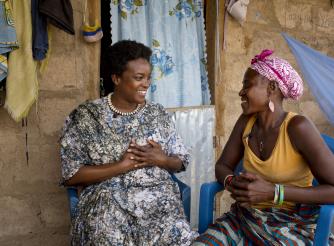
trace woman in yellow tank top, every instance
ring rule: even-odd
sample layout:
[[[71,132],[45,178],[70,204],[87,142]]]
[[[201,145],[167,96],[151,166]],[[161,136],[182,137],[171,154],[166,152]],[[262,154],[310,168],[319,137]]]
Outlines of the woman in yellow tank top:
[[[195,245],[312,245],[319,208],[318,204],[334,203],[334,156],[322,139],[319,133],[312,123],[306,117],[290,112],[284,111],[282,104],[284,97],[296,100],[302,95],[303,90],[302,79],[289,63],[283,59],[271,56],[273,52],[265,49],[261,54],[255,56],[245,74],[243,81],[243,86],[239,94],[241,98],[241,105],[243,113],[237,121],[221,156],[216,165],[216,176],[218,181],[224,185],[236,202],[232,206],[230,211],[217,220],[215,224],[197,239]],[[243,159],[244,172],[237,175],[233,175],[236,165]],[[320,182],[318,186],[312,187],[313,176]]]

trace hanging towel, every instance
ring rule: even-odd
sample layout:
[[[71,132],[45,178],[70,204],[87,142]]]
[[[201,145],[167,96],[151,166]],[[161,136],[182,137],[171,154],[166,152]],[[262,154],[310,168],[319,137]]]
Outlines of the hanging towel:
[[[73,35],[75,34],[74,27],[73,15],[73,11],[72,6],[70,0],[40,0],[39,7],[40,12],[46,15],[49,19],[51,24],[52,24],[66,32]]]
[[[6,96],[5,107],[15,121],[19,121],[23,118],[27,116],[30,108],[37,98],[38,91],[37,72],[37,62],[33,61],[32,50],[32,34],[31,11],[31,5],[30,1],[24,0],[11,0],[13,8],[13,15],[15,22],[17,37],[20,44],[20,49],[15,50],[10,53],[8,61],[8,74],[6,86]]]
[[[323,54],[296,40],[284,33],[282,34],[289,46],[289,47],[294,55],[301,70],[304,79],[308,84],[311,91],[320,107],[325,114],[332,125],[334,125],[334,99],[333,95],[334,89],[334,79],[333,75],[334,67],[334,59]]]
[[[39,12],[39,2],[41,2],[41,0],[31,0],[32,27],[33,45],[32,47],[33,55],[33,56],[35,60],[43,60],[46,56],[46,54],[48,50],[48,40],[47,25],[47,21],[45,16]]]

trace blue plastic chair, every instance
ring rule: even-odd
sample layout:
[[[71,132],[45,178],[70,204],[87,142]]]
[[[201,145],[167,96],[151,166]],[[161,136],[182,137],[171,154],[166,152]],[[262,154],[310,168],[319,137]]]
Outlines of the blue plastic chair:
[[[187,217],[188,221],[190,221],[190,215],[191,195],[191,190],[189,186],[182,182],[178,179],[176,177],[173,173],[172,175],[171,174],[172,178],[178,184],[180,191],[185,213]],[[69,206],[71,219],[74,218],[76,211],[77,206],[79,199],[78,195],[78,191],[76,187],[69,187],[68,186],[67,191],[69,202]]]
[[[199,216],[199,233],[202,233],[206,231],[209,225],[213,223],[214,200],[216,193],[224,189],[223,185],[217,182],[212,182],[210,183],[204,183],[201,187],[200,193]],[[320,210],[319,219],[318,217],[316,232],[315,230],[314,246],[323,246],[328,245],[328,241],[334,216],[334,203],[329,205],[322,205]],[[334,154],[334,139],[324,134],[321,134],[324,140]],[[238,169],[237,174],[242,167],[242,161],[236,169]],[[315,184],[316,182],[312,182]]]

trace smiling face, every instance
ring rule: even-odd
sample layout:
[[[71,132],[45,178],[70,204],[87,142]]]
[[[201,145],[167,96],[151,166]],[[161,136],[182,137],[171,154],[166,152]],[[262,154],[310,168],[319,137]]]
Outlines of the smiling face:
[[[243,88],[240,90],[239,95],[241,98],[242,103],[241,103],[243,114],[247,115],[268,110],[268,104],[269,100],[268,89],[269,81],[254,70],[249,68],[246,72],[244,76],[243,83]]]
[[[116,86],[117,93],[126,101],[130,103],[141,104],[145,103],[145,98],[146,94],[151,82],[151,66],[149,62],[142,58],[137,59],[129,61],[126,66],[125,70],[120,76],[114,75],[112,77],[114,82]]]

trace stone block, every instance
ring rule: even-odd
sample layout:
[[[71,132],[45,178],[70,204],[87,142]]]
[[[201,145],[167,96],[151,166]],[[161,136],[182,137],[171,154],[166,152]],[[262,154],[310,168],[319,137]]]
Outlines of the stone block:
[[[8,134],[13,135],[11,134],[16,134],[20,133],[22,129],[22,125],[20,121],[20,123],[16,123],[10,116],[7,111],[2,107],[0,107],[0,137],[2,133],[3,134]],[[0,140],[1,142],[1,137]]]
[[[39,118],[40,128],[42,133],[48,135],[59,134],[60,130],[61,130],[65,120],[66,116],[77,106],[77,102],[75,99],[67,98],[58,98],[46,97],[39,101]]]
[[[225,62],[226,60],[225,66],[222,77],[223,79],[223,83],[228,91],[231,91],[237,93],[241,90],[242,86],[243,77],[245,72],[249,66],[250,64],[250,60],[247,56],[228,52],[225,56]]]
[[[67,53],[63,53],[56,56],[56,55],[51,56],[48,62],[48,64],[45,72],[41,75],[40,80],[40,90],[47,90],[54,91],[61,90],[65,88],[77,88],[78,80],[76,72],[77,70],[77,63],[78,57],[72,52]]]
[[[299,111],[299,102],[298,102],[291,100],[284,100],[283,103],[283,107],[285,111],[289,111],[299,113],[300,109]]]
[[[3,156],[0,162],[0,169],[1,173],[7,173],[0,180],[0,188],[2,192],[2,195],[13,195],[20,196],[28,194],[38,194],[43,196],[49,193],[57,193],[61,192],[61,188],[59,186],[60,177],[61,173],[60,169],[59,152],[56,144],[54,145],[41,145],[34,146],[36,145],[29,146],[29,162],[27,163],[25,151],[22,147],[18,150],[9,149],[0,145],[0,152]],[[7,153],[3,155],[2,150]],[[11,150],[13,154],[9,154]]]
[[[331,6],[330,1],[324,0],[316,0],[318,1],[310,0],[290,0],[288,1],[293,3],[300,4],[309,4],[315,6],[329,7]],[[278,1],[280,0],[276,0]]]
[[[240,24],[230,16],[228,16],[227,21],[227,30],[225,34],[225,37],[226,51],[229,52],[237,54],[246,54],[244,30],[240,25]]]
[[[295,33],[293,37],[301,42],[318,51],[324,54],[325,55],[329,55],[330,52],[333,52],[332,46],[333,40],[328,36],[320,32],[297,32],[299,33]]]
[[[20,236],[16,235],[3,237],[0,237],[0,245],[3,246],[40,246],[44,245],[53,246],[66,246],[70,245],[70,238],[69,233],[60,233],[56,231],[41,231],[43,232],[35,233],[30,233],[29,235],[25,236]]]
[[[308,85],[307,85],[305,80],[303,80],[304,84],[304,88],[302,97],[300,98],[299,102],[308,101],[314,101],[315,99],[312,94],[312,93],[309,88]]]
[[[309,4],[305,4],[303,3],[299,4],[295,4],[291,3],[288,1],[287,3],[286,10],[283,17],[278,18],[283,22],[282,19],[284,20],[284,23],[281,23],[281,25],[289,29],[295,29],[299,31],[312,31],[313,27],[312,8],[313,7]]]
[[[286,13],[287,1],[289,0],[273,0],[273,7],[275,15],[276,19],[277,17],[278,22],[281,27],[285,27],[286,25]]]
[[[224,121],[224,136],[228,137],[230,134],[237,120],[242,112],[241,105],[241,100],[238,94],[234,92],[227,92],[225,96],[225,102]]]
[[[320,109],[318,105],[315,101],[306,101],[300,103],[300,109],[301,113],[309,118],[317,125],[323,124],[327,124],[329,123],[326,118],[322,111]]]
[[[0,199],[0,222],[1,220],[0,227],[0,238],[4,236],[14,235],[18,236],[25,235],[40,229],[42,225],[39,219],[38,214],[38,209],[32,206],[32,205],[25,197],[25,199],[8,196],[2,196]]]
[[[334,31],[334,10],[331,8],[314,8],[315,14],[315,29],[316,33],[321,32],[325,33],[328,35],[332,35]]]
[[[42,221],[45,225],[45,227],[50,228],[69,228],[70,226],[70,219],[69,208],[67,198],[67,194],[65,190],[65,188],[62,194],[51,194],[42,198],[40,202],[41,215],[40,216]]]
[[[225,91],[224,81],[219,81],[219,83],[216,83],[215,90],[215,103],[216,121],[216,135],[223,135],[223,113],[225,109],[224,99],[225,93],[226,89]]]
[[[284,57],[289,54],[291,54],[290,53],[287,46],[285,41],[279,32],[274,31],[262,30],[254,28],[250,28],[247,32],[247,36],[250,41],[249,41],[247,53],[252,58],[263,50],[266,49],[271,49],[275,51],[275,55],[286,58]]]
[[[248,23],[264,25],[269,25],[270,27],[277,26],[278,26],[279,22],[275,14],[273,14],[273,10],[275,9],[274,1],[267,1],[257,0],[255,1],[250,1],[250,4],[248,5],[247,16],[247,21]],[[283,3],[287,0],[283,0],[281,2]],[[283,4],[280,5],[284,6]]]
[[[18,166],[14,169],[18,170],[16,177],[16,182],[26,182],[26,185],[30,185],[34,186],[34,192],[43,193],[55,192],[59,192],[59,187],[58,187],[61,175],[60,158],[59,144],[55,143],[54,145],[46,144],[37,145],[31,146],[29,152],[30,160],[29,166],[23,165],[22,167]],[[29,176],[29,180],[26,180],[26,176]]]

